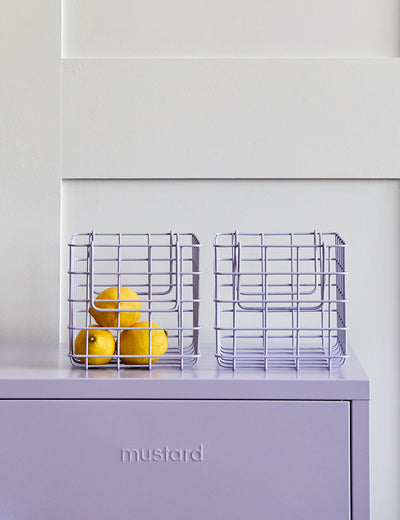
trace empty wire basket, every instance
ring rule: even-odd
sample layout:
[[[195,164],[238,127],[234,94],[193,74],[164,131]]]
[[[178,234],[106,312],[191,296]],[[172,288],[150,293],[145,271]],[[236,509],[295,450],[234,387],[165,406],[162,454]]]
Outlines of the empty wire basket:
[[[146,367],[151,368],[153,364],[181,367],[194,364],[199,356],[199,242],[195,235],[190,233],[99,233],[91,232],[74,234],[69,244],[70,259],[69,278],[69,356],[73,365],[88,368],[109,365],[119,368]],[[111,355],[106,349],[111,344],[108,332],[112,334],[115,348]],[[91,351],[91,340],[99,346],[96,351]],[[130,335],[135,329],[136,339],[132,344]],[[95,330],[101,338],[92,337]],[[164,345],[169,345],[164,353]]]
[[[269,234],[265,233],[241,234],[235,232],[217,234],[214,241],[215,261],[215,308],[216,354],[219,365],[235,369],[241,367],[283,368],[322,367],[331,368],[342,364],[347,356],[346,341],[346,298],[345,243],[337,233],[301,233]]]

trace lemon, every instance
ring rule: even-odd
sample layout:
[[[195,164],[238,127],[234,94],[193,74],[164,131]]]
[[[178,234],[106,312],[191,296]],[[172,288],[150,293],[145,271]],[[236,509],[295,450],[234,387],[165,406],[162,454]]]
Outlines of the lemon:
[[[86,338],[88,334],[88,350],[87,354],[89,355],[108,356],[106,357],[88,357],[88,364],[93,365],[101,365],[109,363],[115,351],[115,341],[111,332],[107,330],[98,328],[93,328],[97,325],[91,325],[92,330],[88,330],[84,329],[79,332],[75,340],[75,354],[79,356],[84,356],[79,358],[84,364],[86,360]]]
[[[156,362],[159,358],[148,358],[149,354],[149,330],[139,330],[138,327],[150,327],[149,321],[135,323],[133,328],[122,331],[120,335],[120,353],[122,357],[122,361],[126,364],[139,365],[145,365]],[[168,345],[167,333],[156,323],[151,323],[151,355],[161,356],[166,352]],[[135,358],[123,357],[129,355],[142,355],[147,357],[139,357]]]
[[[106,289],[99,294],[95,300],[95,307],[101,309],[126,309],[130,311],[126,312],[120,312],[120,327],[129,327],[135,324],[140,319],[141,313],[140,311],[142,307],[136,292],[126,287],[120,287],[120,297],[118,298],[118,287],[112,287]],[[99,325],[106,327],[118,327],[118,312],[106,312],[90,307],[89,312]],[[120,302],[116,302],[119,298]],[[102,301],[104,300],[112,300],[110,301]]]

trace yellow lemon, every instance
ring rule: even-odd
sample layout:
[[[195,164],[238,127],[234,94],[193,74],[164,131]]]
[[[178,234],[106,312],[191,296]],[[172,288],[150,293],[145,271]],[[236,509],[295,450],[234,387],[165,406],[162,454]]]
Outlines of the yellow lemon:
[[[128,327],[132,326],[140,319],[142,306],[139,297],[135,291],[125,287],[120,287],[120,292],[119,303],[118,300],[118,287],[111,287],[101,292],[95,300],[94,306],[99,309],[125,309],[130,311],[124,312],[120,312],[120,327]],[[118,327],[118,312],[106,312],[90,307],[89,312],[99,325],[106,327]]]
[[[149,321],[142,322],[136,323],[133,328],[122,331],[120,335],[120,353],[122,357],[122,361],[126,364],[139,365],[145,365],[149,364],[149,359],[152,364],[160,358],[148,358],[149,354],[149,330],[138,330],[139,327],[150,327]],[[166,352],[168,345],[167,333],[156,323],[151,323],[151,356],[156,355],[161,356]],[[147,357],[139,357],[135,358],[123,357],[129,355],[142,355]]]
[[[115,341],[111,332],[107,330],[98,328],[93,328],[97,325],[91,325],[92,330],[88,330],[84,329],[79,332],[75,340],[75,354],[79,356],[84,356],[79,358],[82,363],[85,363],[86,357],[86,337],[88,334],[88,354],[91,355],[106,356],[108,357],[88,357],[88,364],[93,365],[101,365],[109,363],[115,351]]]

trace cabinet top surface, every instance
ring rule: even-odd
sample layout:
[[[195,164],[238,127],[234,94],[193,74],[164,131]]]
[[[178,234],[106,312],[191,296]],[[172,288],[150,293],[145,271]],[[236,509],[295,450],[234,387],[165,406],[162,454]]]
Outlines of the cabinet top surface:
[[[118,371],[115,367],[91,368],[87,370],[71,365],[67,356],[68,346],[64,344],[51,344],[33,343],[27,344],[2,342],[0,346],[0,398],[61,399],[178,399],[369,399],[369,381],[353,351],[349,349],[349,357],[342,367],[330,370],[324,369],[305,369],[297,371],[293,369],[273,369],[265,371],[261,369],[239,369],[235,371],[218,366],[217,362],[209,345],[202,349],[202,355],[195,366],[182,369],[154,365],[151,371],[145,368],[123,368]]]

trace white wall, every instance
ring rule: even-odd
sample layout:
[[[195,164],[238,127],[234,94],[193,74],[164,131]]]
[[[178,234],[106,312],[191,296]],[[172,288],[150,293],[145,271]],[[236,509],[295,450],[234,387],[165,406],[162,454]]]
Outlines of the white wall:
[[[149,58],[160,57],[280,57],[323,56],[346,57],[399,56],[399,4],[397,0],[313,0],[168,0],[63,0],[63,58],[93,57],[145,57]]]
[[[120,199],[132,192],[140,194],[140,204],[153,203],[152,193],[161,191],[156,210],[144,224],[155,227],[160,220],[171,228],[179,224],[179,206],[185,215],[185,224],[197,227],[206,240],[217,221],[223,226],[277,225],[338,228],[349,243],[350,339],[372,381],[372,519],[397,520],[400,516],[399,483],[399,329],[397,318],[400,309],[399,256],[400,101],[399,50],[399,1],[392,0],[365,2],[326,2],[326,10],[316,10],[314,2],[263,3],[265,12],[257,2],[235,2],[233,11],[225,9],[214,14],[215,2],[197,2],[202,14],[197,21],[209,26],[210,12],[215,23],[206,43],[203,32],[185,31],[191,20],[180,18],[180,2],[174,2],[176,16],[145,15],[143,2],[80,1],[31,0],[4,0],[0,5],[0,55],[2,71],[0,86],[0,223],[3,240],[1,261],[0,340],[56,340],[65,328],[65,240],[70,231],[88,231],[87,227],[121,225]],[[252,40],[248,27],[270,12],[275,14],[283,31],[257,30]],[[154,30],[128,36],[133,5],[144,23],[154,21]],[[161,19],[179,38],[166,48],[157,27]],[[241,41],[235,39],[235,18],[243,9],[245,13]],[[240,194],[241,209],[236,221],[227,211]],[[113,200],[107,223],[101,210],[103,199]],[[168,205],[176,192],[182,199],[168,213]],[[175,178],[172,184],[149,179]],[[108,20],[111,4],[115,7],[115,18]],[[329,15],[329,27],[318,23]],[[221,180],[194,181],[198,177]],[[299,26],[293,27],[293,13]],[[260,210],[265,196],[265,211]]]
[[[67,60],[63,61],[63,175],[70,178],[91,177],[99,178],[160,177],[178,177],[335,178],[339,177],[397,178],[399,174],[400,154],[400,106],[397,99],[400,86],[400,70],[397,59],[347,59],[303,59],[229,59],[173,60],[169,59]]]
[[[60,5],[52,0],[23,1],[3,0],[0,4],[0,59],[1,69],[0,92],[0,223],[2,242],[0,257],[1,267],[0,339],[5,340],[31,340],[40,338],[46,340],[57,338],[58,323],[59,236],[59,212],[61,124],[60,57]]]

